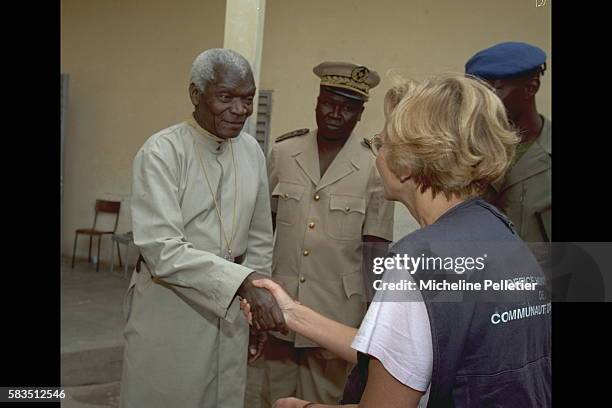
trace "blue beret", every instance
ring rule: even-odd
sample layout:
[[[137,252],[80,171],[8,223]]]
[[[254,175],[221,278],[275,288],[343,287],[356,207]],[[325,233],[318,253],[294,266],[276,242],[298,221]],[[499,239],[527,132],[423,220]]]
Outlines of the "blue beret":
[[[465,66],[465,73],[487,79],[502,79],[521,75],[537,69],[546,63],[546,53],[541,49],[537,47],[526,43],[516,42],[504,42],[483,50],[477,53],[469,59]]]

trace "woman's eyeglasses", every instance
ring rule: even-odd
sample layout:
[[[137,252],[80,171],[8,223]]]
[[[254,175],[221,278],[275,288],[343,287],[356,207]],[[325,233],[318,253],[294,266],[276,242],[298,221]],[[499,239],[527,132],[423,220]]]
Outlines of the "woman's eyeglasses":
[[[380,138],[380,134],[377,134],[370,138],[364,138],[363,141],[364,144],[369,147],[374,155],[377,156],[384,143],[383,142],[381,136]]]

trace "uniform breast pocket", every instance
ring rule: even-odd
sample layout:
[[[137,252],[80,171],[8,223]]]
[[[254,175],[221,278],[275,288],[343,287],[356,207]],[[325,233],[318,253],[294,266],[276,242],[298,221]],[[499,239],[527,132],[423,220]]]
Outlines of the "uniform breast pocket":
[[[365,217],[366,205],[366,201],[364,197],[330,194],[330,208],[328,220],[326,224],[328,235],[332,238],[340,240],[357,240],[361,239],[362,226]]]
[[[294,224],[295,220],[299,213],[299,204],[302,198],[305,188],[304,186],[298,184],[287,182],[279,182],[272,192],[272,197],[277,199],[278,204],[277,209],[276,220],[277,224],[290,226]]]

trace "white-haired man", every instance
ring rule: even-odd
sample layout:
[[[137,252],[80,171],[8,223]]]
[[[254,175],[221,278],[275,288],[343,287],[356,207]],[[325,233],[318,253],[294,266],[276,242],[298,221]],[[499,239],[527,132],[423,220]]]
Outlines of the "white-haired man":
[[[285,330],[285,323],[277,303],[265,289],[255,288],[250,282],[262,274],[269,277],[272,257],[272,226],[264,155],[253,137],[241,131],[246,119],[251,115],[255,86],[249,63],[239,53],[226,49],[210,49],[199,55],[193,63],[189,88],[190,98],[195,108],[192,116],[187,120],[156,133],[146,141],[135,157],[133,167],[132,210],[134,242],[140,249],[145,265],[134,273],[126,297],[126,341],[122,380],[121,405],[125,408],[182,407],[242,407],[246,382],[248,327],[240,312],[238,296],[254,301],[258,306],[257,329]],[[259,336],[259,350],[253,357],[259,357],[264,340]]]

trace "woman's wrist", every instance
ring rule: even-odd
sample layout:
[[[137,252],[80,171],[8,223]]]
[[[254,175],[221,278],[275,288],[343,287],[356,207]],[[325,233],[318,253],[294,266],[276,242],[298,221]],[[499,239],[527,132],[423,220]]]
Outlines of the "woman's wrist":
[[[302,320],[303,308],[299,301],[293,301],[289,306],[284,309],[285,321],[289,329],[296,332],[296,327],[299,327],[299,321]]]

